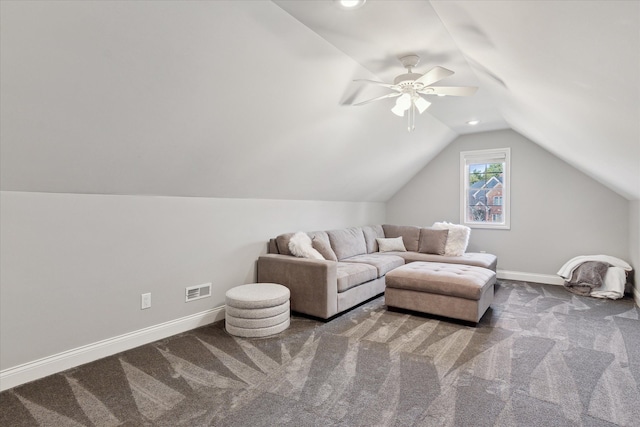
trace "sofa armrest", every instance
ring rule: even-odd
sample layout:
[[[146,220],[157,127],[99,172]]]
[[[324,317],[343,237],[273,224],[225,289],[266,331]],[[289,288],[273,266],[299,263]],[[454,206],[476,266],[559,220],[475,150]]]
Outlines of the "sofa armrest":
[[[326,319],[337,314],[337,263],[332,261],[316,260],[277,254],[269,254],[258,257],[257,274],[259,283],[276,283],[286,286],[291,292],[290,300],[291,310],[302,313]]]

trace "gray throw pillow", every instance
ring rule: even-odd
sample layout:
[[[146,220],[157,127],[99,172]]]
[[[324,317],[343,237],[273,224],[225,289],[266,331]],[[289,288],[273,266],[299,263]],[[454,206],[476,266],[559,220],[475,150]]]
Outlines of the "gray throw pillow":
[[[421,253],[444,255],[449,231],[448,229],[443,229],[421,228],[420,232],[419,247],[418,251]]]
[[[418,251],[419,243],[420,227],[414,226],[401,226],[385,224],[381,227],[383,227],[384,233],[384,237],[389,238],[402,237],[404,245],[407,251]]]
[[[276,237],[276,243],[278,250],[279,253],[283,255],[288,255],[293,256],[289,248],[289,243],[291,238],[296,233],[286,233],[280,235]]]
[[[331,247],[327,242],[316,237],[312,238],[312,247],[318,251],[324,258],[326,260],[337,261],[337,257],[335,253]]]

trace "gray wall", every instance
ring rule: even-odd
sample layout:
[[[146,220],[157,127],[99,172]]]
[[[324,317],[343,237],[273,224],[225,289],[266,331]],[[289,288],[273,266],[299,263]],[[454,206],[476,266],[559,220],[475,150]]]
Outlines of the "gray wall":
[[[401,224],[430,225],[436,221],[459,222],[460,190],[459,152],[469,150],[511,147],[511,230],[472,229],[469,250],[495,253],[499,258],[499,269],[519,272],[554,275],[565,261],[577,255],[606,254],[629,260],[629,202],[625,199],[551,154],[511,129],[460,136],[388,201],[387,208],[387,222]]]
[[[636,303],[640,306],[640,273],[637,272],[640,268],[640,201],[636,200],[629,202],[629,233],[630,239],[629,252],[630,262],[635,270],[635,295]]]
[[[2,231],[0,267],[1,280],[0,295],[0,370],[197,313],[223,305],[225,292],[231,287],[255,281],[255,261],[260,254],[265,253],[268,239],[284,232],[335,228],[384,222],[385,208],[384,203],[365,203],[127,196],[0,192],[0,227]],[[212,282],[212,297],[184,303],[184,287]],[[140,310],[140,293],[152,292],[152,308]]]
[[[355,201],[386,201],[457,134],[431,115],[423,115],[415,132],[404,132],[405,122],[389,112],[387,103],[374,103],[361,108],[348,105],[357,97],[367,99],[354,78],[376,78],[371,73],[270,1],[0,1],[0,93],[0,190],[12,191],[96,194],[124,194],[226,198]]]
[[[0,338],[0,370],[223,305],[227,288],[254,280],[256,257],[266,250],[266,239],[287,231],[336,228],[384,221],[386,200],[456,135],[431,116],[414,134],[402,133],[402,124],[382,105],[371,108],[347,108],[342,102],[354,94],[352,78],[373,78],[369,72],[271,2],[210,1],[206,2],[2,2],[0,143],[1,179]],[[184,287],[213,282],[213,297],[184,304]],[[140,293],[152,292],[152,309],[140,311]],[[367,125],[381,122],[381,132]]]

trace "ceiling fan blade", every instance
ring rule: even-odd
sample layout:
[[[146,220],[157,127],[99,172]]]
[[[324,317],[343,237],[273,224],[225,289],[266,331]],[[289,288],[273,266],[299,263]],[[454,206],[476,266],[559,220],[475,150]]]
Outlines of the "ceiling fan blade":
[[[414,99],[414,103],[416,107],[418,110],[419,114],[421,114],[432,104],[419,95],[415,95],[417,96]]]
[[[384,99],[388,98],[397,97],[401,95],[401,93],[391,93],[389,94],[383,95],[375,98],[360,102],[360,103],[353,104],[354,106],[358,106],[370,103],[375,101]]]
[[[411,107],[411,95],[404,93],[401,97],[396,100],[395,106],[390,110],[395,114],[401,117],[404,116],[404,112]]]
[[[436,87],[432,86],[423,89],[418,92],[425,94],[439,95],[458,96],[470,96],[475,94],[478,88],[479,87]]]
[[[454,72],[445,68],[438,66],[436,66],[416,80],[416,83],[420,83],[424,85],[424,86],[428,86],[444,78],[454,74]]]
[[[353,81],[356,82],[363,82],[370,83],[385,87],[392,88],[395,86],[395,85],[377,81],[365,79],[357,79]]]

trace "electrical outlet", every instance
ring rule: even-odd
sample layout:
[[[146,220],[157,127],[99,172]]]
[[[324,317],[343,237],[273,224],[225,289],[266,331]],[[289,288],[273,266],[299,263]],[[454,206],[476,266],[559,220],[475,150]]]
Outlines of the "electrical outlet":
[[[146,309],[151,307],[151,293],[144,293],[146,294],[141,294],[141,309]]]

